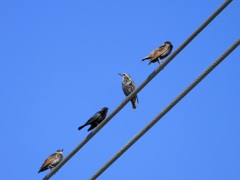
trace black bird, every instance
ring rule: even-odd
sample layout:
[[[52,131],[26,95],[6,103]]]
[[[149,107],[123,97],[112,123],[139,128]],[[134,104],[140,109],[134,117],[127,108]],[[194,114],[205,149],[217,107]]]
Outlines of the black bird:
[[[78,130],[80,130],[84,127],[88,125],[91,125],[89,129],[87,130],[89,131],[93,129],[99,125],[97,124],[100,124],[105,118],[107,114],[108,110],[108,109],[109,108],[105,107],[100,110],[102,111],[99,111],[92,116],[86,123],[78,128]]]
[[[136,88],[134,83],[130,76],[131,75],[129,75],[125,73],[121,74],[119,73],[120,76],[122,76],[122,87],[123,91],[126,96],[130,95]],[[135,98],[134,96],[132,100],[131,101],[133,110],[134,109],[136,109],[136,100],[138,103],[138,98],[136,94]]]
[[[163,59],[169,55],[171,53],[173,46],[171,43],[172,42],[166,41],[165,44],[159,47],[152,51],[149,55],[142,59],[142,61],[147,60],[145,59],[150,59],[149,66],[152,63],[158,62],[160,64],[162,63],[162,59]]]
[[[58,164],[62,161],[63,157],[62,151],[64,150],[62,148],[61,150],[57,150],[57,152],[51,155],[45,160],[40,169],[38,172],[39,173],[46,170],[50,168],[51,169],[57,166],[57,164]]]

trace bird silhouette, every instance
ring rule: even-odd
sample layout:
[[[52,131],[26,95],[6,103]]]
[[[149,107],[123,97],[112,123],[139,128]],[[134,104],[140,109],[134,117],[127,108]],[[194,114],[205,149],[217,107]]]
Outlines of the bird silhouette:
[[[126,96],[130,95],[136,88],[134,83],[131,77],[126,73],[119,74],[121,73],[118,74],[121,76],[122,76],[122,87],[123,91]],[[135,95],[131,101],[132,105],[133,110],[134,109],[136,109],[136,100],[138,103],[138,99],[137,94],[136,97]]]
[[[109,108],[105,107],[103,108],[99,111],[94,114],[86,123],[78,128],[78,130],[80,130],[84,127],[88,125],[91,125],[89,129],[87,130],[89,131],[93,129],[104,120],[107,114],[108,110],[108,109]]]
[[[143,58],[142,61],[149,59],[150,59],[149,65],[153,63],[158,62],[160,64],[162,64],[162,59],[163,59],[169,55],[171,53],[173,46],[171,43],[172,42],[167,41],[164,43],[165,44],[161,46],[152,51],[149,55]]]
[[[57,166],[57,164],[58,164],[62,161],[63,157],[62,151],[64,150],[62,148],[61,150],[57,150],[54,154],[51,155],[45,160],[40,169],[38,172],[39,173],[48,169],[51,169]]]

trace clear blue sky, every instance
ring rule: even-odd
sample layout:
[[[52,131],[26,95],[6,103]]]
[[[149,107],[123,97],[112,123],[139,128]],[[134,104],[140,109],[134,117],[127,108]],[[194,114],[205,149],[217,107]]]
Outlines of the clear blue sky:
[[[117,73],[130,73],[137,87],[156,68],[157,64],[147,66],[148,62],[142,62],[141,58],[166,41],[171,41],[174,47],[173,51],[222,4],[224,0],[212,1],[205,0],[199,1],[161,1],[157,0],[112,2],[112,1],[25,1],[1,0],[0,5],[0,119],[1,146],[0,151],[1,179],[22,179],[29,180],[42,179],[49,171],[36,174],[45,158],[57,150],[63,148],[65,156],[70,152],[88,135],[87,127],[78,132],[77,128],[103,107],[108,106],[110,114],[125,98],[121,88],[121,78]],[[224,179],[233,180],[240,179],[239,171],[240,153],[240,113],[239,106],[240,48],[237,48],[233,53],[176,106],[112,166],[98,178],[104,180],[120,180],[124,179],[153,180],[165,179],[170,180],[201,180]],[[151,120],[206,68],[217,58],[236,40],[240,37],[240,26],[239,1],[233,1],[226,9],[149,84],[139,94],[139,103],[136,110],[132,110],[131,104],[127,104],[101,131],[60,170],[51,178],[55,180],[72,179],[88,179],[131,138]]]

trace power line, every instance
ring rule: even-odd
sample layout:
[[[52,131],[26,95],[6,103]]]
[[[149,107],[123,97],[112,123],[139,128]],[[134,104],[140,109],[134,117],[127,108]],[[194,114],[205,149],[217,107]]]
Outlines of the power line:
[[[90,178],[90,180],[94,180],[98,177],[110,166],[125,152],[138,140],[152,127],[169,111],[183,98],[199,83],[218,65],[240,44],[240,39],[239,39],[228,49],[213,63],[198,77],[182,92],[181,92],[179,96],[178,96],[166,107],[148,124],[140,131],[124,146],[104,165]]]
[[[52,169],[53,170],[42,179],[45,180],[49,180],[60,168],[78,152],[95,134],[107,123],[136,95],[139,92],[160,72],[171,60],[189,44],[206,26],[224,9],[233,1],[231,0],[226,0],[206,21],[184,42],[182,44],[178,49],[176,49],[162,65],[157,67],[157,69],[151,73],[143,83],[134,91],[128,96],[126,98],[112,113],[107,116],[105,120],[98,125],[79,145],[62,160],[56,167]]]

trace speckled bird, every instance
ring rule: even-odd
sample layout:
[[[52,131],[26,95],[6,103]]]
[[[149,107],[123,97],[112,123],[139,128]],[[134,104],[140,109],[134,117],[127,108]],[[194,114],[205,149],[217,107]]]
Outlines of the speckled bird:
[[[120,77],[121,75],[122,77],[122,87],[123,91],[126,96],[130,95],[136,88],[134,83],[130,76],[131,75],[129,75],[125,73],[120,74],[119,72]],[[136,94],[135,98],[134,96],[132,100],[131,101],[133,110],[134,109],[136,109],[136,100],[138,103],[138,98]]]
[[[109,108],[105,107],[103,108],[99,111],[94,114],[86,123],[78,128],[78,130],[80,130],[84,127],[88,125],[91,125],[89,129],[87,130],[89,131],[93,129],[99,125],[105,118],[107,114],[108,110],[108,109]]]
[[[55,153],[51,155],[45,160],[40,169],[38,172],[39,173],[48,169],[51,169],[57,166],[57,164],[58,164],[62,161],[63,157],[63,149],[59,150],[57,150],[56,153]]]
[[[172,42],[166,41],[165,44],[159,47],[154,50],[147,56],[142,59],[142,61],[149,59],[150,59],[149,65],[153,63],[158,62],[160,64],[162,64],[162,59],[163,59],[169,55],[171,53],[173,46],[171,43]]]

